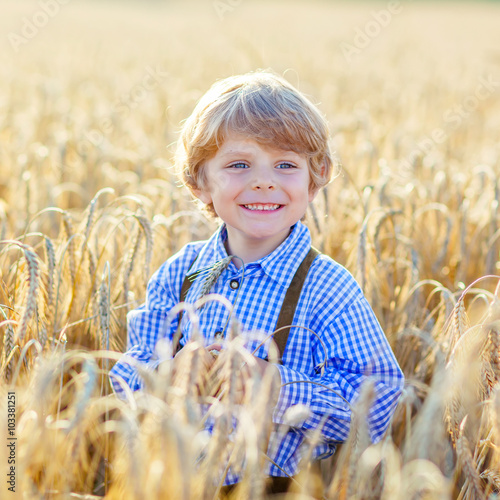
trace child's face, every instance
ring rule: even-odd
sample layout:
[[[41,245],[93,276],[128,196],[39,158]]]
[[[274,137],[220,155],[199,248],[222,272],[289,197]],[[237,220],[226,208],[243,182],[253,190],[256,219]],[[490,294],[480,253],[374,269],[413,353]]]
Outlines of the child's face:
[[[292,225],[301,219],[305,213],[309,202],[313,200],[316,191],[309,191],[309,167],[306,157],[293,152],[270,148],[242,135],[232,133],[227,135],[226,139],[213,158],[207,161],[204,166],[207,182],[203,189],[196,192],[197,196],[206,204],[213,203],[215,212],[226,224],[230,246],[232,241],[253,246],[260,245],[264,248],[272,250],[285,240]]]

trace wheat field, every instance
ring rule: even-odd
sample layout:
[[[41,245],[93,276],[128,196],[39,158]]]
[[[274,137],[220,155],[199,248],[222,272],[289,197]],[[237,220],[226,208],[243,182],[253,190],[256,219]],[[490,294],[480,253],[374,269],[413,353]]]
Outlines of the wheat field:
[[[266,459],[264,442],[270,423],[261,412],[277,389],[267,378],[252,381],[251,394],[234,441],[225,432],[232,401],[215,401],[211,409],[217,425],[212,436],[203,433],[203,418],[188,387],[174,383],[168,365],[147,379],[147,391],[118,401],[111,393],[106,374],[126,345],[125,313],[142,302],[148,278],[162,262],[189,241],[208,238],[218,222],[206,217],[180,186],[171,161],[179,128],[205,90],[217,79],[261,68],[272,68],[312,98],[329,120],[338,175],[316,199],[306,217],[316,247],[347,267],[359,281],[390,342],[406,378],[406,387],[386,437],[374,446],[367,441],[365,416],[370,403],[369,389],[362,394],[354,409],[350,436],[333,458],[323,462],[320,473],[309,473],[308,462],[285,498],[368,499],[496,499],[500,493],[500,33],[500,4],[493,2],[372,2],[220,0],[159,2],[58,0],[2,1],[0,24],[0,263],[1,391],[1,499],[105,498],[110,499],[215,499],[219,494],[218,476],[225,455],[247,466],[233,498],[265,499],[262,472]],[[236,331],[232,343],[237,357],[239,345]]]

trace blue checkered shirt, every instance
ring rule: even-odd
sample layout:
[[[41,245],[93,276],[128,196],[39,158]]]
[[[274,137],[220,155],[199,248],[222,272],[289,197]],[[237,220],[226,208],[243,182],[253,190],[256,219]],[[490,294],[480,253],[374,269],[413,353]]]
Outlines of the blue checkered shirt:
[[[269,463],[267,473],[272,476],[284,476],[280,468],[290,475],[296,475],[306,438],[310,431],[322,425],[322,440],[314,449],[312,459],[326,458],[334,452],[336,443],[347,439],[351,418],[351,408],[337,393],[352,404],[360,394],[361,385],[369,378],[373,381],[376,395],[368,416],[369,433],[373,442],[379,441],[388,426],[404,384],[404,378],[386,338],[371,308],[357,283],[348,271],[329,257],[321,254],[313,261],[303,287],[295,312],[293,325],[302,325],[319,334],[322,342],[313,334],[302,328],[291,329],[281,365],[277,365],[280,373],[282,386],[273,419],[276,424],[284,423],[286,410],[296,404],[306,405],[309,409],[309,417],[285,434],[273,433],[271,439],[272,459],[279,467]],[[166,261],[153,276],[148,284],[145,304],[128,314],[128,350],[111,371],[111,380],[117,394],[122,391],[117,379],[121,377],[132,390],[140,389],[143,383],[134,365],[139,361],[154,370],[158,363],[155,347],[161,335],[166,335],[171,340],[178,326],[177,316],[165,332],[165,320],[170,309],[179,302],[181,285],[194,259],[198,255],[190,273],[210,266],[228,256],[224,244],[227,234],[223,224],[209,240],[190,243]],[[311,247],[311,236],[306,226],[298,222],[284,242],[270,254],[255,262],[246,264],[241,291],[232,313],[243,326],[243,332],[258,331],[270,333],[274,331],[285,294],[298,267]],[[214,333],[223,329],[228,317],[228,311],[222,303],[212,300],[199,311],[199,328],[206,338],[206,346],[215,342]],[[227,298],[232,304],[238,291],[229,286],[232,279],[241,282],[242,270],[231,263],[210,290]],[[204,280],[202,276],[193,282],[185,301],[193,303],[198,297]],[[188,314],[183,314],[181,346],[190,338],[191,326]],[[268,342],[256,352],[256,356],[267,358]],[[235,483],[239,479],[229,472],[224,484]],[[326,369],[322,371],[321,366],[326,358]],[[279,435],[280,443],[272,443]]]

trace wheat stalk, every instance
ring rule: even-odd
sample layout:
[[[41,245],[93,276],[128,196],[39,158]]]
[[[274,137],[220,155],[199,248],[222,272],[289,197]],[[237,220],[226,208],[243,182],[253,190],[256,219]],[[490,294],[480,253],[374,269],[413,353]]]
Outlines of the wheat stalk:
[[[136,256],[138,252],[142,237],[142,231],[139,226],[136,235],[133,241],[133,247],[129,250],[124,269],[123,280],[123,300],[128,309],[129,298],[128,300],[129,284],[129,279],[132,273]]]
[[[265,420],[273,398],[270,381],[252,372],[243,408],[229,403],[231,390],[219,401],[207,396],[186,399],[187,387],[173,387],[167,359],[157,372],[147,370],[147,390],[135,394],[125,388],[126,401],[96,395],[86,383],[94,370],[75,349],[90,350],[107,343],[102,324],[125,339],[125,321],[111,316],[127,303],[132,287],[139,297],[150,269],[190,241],[207,240],[218,224],[197,212],[177,184],[167,150],[177,138],[175,129],[204,89],[227,70],[228,53],[210,49],[230,45],[232,58],[254,67],[267,65],[244,29],[235,46],[234,32],[243,20],[259,24],[262,34],[272,33],[279,7],[267,2],[268,17],[249,3],[227,9],[223,24],[212,11],[197,13],[206,43],[196,46],[211,57],[191,58],[195,44],[182,43],[183,60],[197,61],[190,72],[180,71],[176,49],[162,53],[144,49],[144,34],[170,46],[172,39],[184,40],[187,26],[192,26],[193,9],[178,8],[168,33],[139,5],[120,11],[120,24],[113,13],[86,11],[103,33],[115,26],[118,41],[125,34],[140,54],[146,53],[181,77],[157,82],[144,68],[144,59],[130,54],[124,67],[119,45],[109,43],[94,51],[91,39],[72,37],[78,16],[71,16],[45,39],[42,52],[33,40],[3,54],[0,102],[8,104],[2,116],[0,178],[0,237],[28,243],[35,233],[46,239],[30,248],[39,257],[35,303],[26,258],[20,251],[0,254],[0,301],[2,337],[2,374],[17,397],[17,482],[20,493],[36,498],[97,498],[92,479],[103,451],[103,435],[114,436],[109,458],[114,480],[106,499],[214,498],[227,462],[239,469],[247,457],[248,471],[242,473],[243,487],[232,496],[262,500],[266,435],[273,423]],[[405,397],[394,418],[390,431],[399,463],[389,466],[389,439],[338,462],[339,488],[329,490],[329,498],[348,497],[366,500],[477,498],[494,498],[499,490],[500,417],[498,332],[495,315],[486,313],[498,276],[468,289],[475,297],[460,296],[462,289],[478,277],[498,272],[499,202],[498,100],[491,74],[492,95],[481,84],[497,64],[498,54],[489,50],[495,37],[495,6],[485,5],[432,11],[442,36],[416,37],[410,25],[424,21],[430,12],[417,3],[375,41],[383,57],[370,57],[371,48],[353,56],[348,72],[332,70],[348,63],[339,47],[351,43],[356,21],[349,6],[340,17],[326,2],[306,8],[313,23],[304,23],[304,8],[287,3],[287,27],[314,35],[315,51],[306,43],[299,44],[285,77],[316,97],[332,128],[331,146],[350,162],[309,209],[313,241],[326,254],[356,273],[389,340],[394,342],[397,359],[406,376]],[[467,52],[449,50],[464,33],[455,30],[468,16],[476,21],[467,35]],[[489,65],[479,72],[462,63],[472,54],[486,53]],[[14,1],[2,13],[2,22],[17,25],[23,14]],[[283,40],[266,44],[266,58],[281,58]],[[234,342],[230,366],[247,361],[241,343]],[[276,432],[284,430],[313,409],[298,408]],[[311,71],[310,52],[329,63],[318,72]],[[99,214],[99,203],[112,188],[118,196]],[[142,244],[132,256],[137,228],[146,240],[143,267]],[[284,498],[317,496],[294,483],[295,489]],[[194,337],[200,338],[194,307],[189,308]],[[325,335],[304,332],[320,347]],[[411,56],[432,48],[433,60]],[[22,326],[30,293],[32,317]],[[207,436],[203,427],[212,418],[215,432]],[[54,349],[39,351],[40,346],[52,337]],[[105,280],[99,276],[105,262],[111,263]],[[199,411],[199,405],[211,405],[209,418]],[[387,226],[389,217],[396,223],[394,239]],[[371,227],[366,216],[381,211]],[[460,425],[467,414],[467,440]],[[66,113],[67,103],[76,103],[75,113]],[[443,141],[432,137],[443,126]],[[482,344],[480,349],[470,341],[475,334]],[[0,399],[0,413],[5,413],[6,398]],[[94,67],[106,67],[107,72],[91,73]],[[366,79],[367,71],[384,78]],[[228,342],[237,323],[231,320]],[[139,227],[122,224],[133,218]],[[448,418],[449,434],[441,427]],[[15,62],[21,52],[25,65]],[[231,419],[241,419],[233,430]]]
[[[464,430],[467,419],[466,416],[460,425],[459,434],[456,447],[458,459],[463,472],[464,473],[466,482],[463,488],[465,489],[470,488],[475,500],[481,500],[485,499],[484,493],[481,484],[481,478],[477,471],[477,467],[471,453],[468,441],[464,434]]]

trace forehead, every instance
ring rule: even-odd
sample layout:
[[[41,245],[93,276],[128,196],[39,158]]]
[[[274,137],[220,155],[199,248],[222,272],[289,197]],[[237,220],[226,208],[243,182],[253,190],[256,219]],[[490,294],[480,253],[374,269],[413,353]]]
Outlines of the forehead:
[[[250,155],[262,152],[275,156],[282,156],[303,158],[303,155],[291,150],[285,149],[261,142],[250,136],[232,131],[225,134],[223,141],[216,154],[216,156],[222,157],[242,154],[246,154]]]

